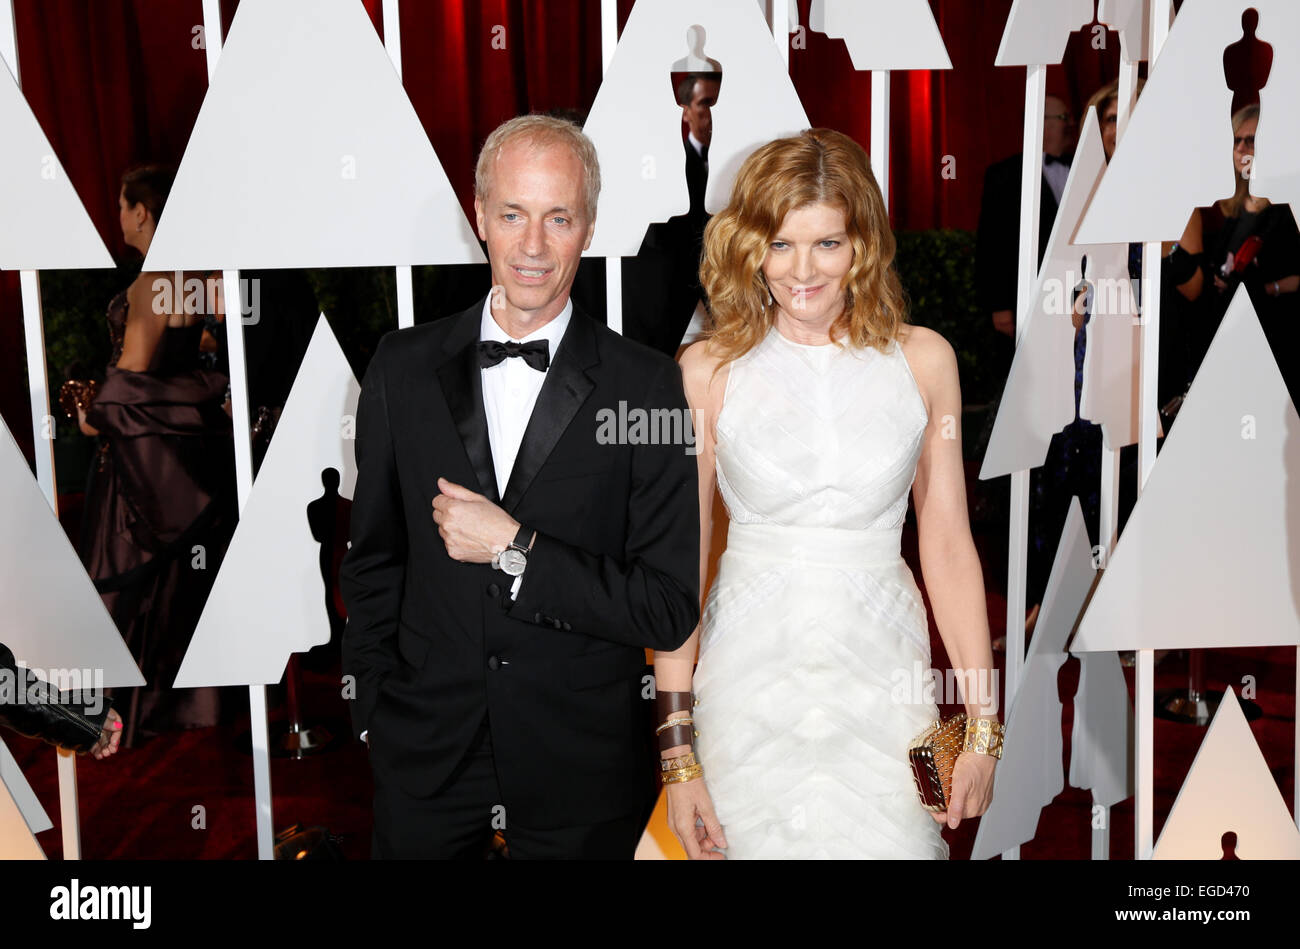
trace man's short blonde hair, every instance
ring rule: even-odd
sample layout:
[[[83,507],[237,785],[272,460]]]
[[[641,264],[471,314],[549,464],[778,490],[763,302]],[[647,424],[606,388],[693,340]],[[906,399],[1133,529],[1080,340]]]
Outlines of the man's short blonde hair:
[[[534,147],[567,145],[583,165],[585,212],[589,223],[595,220],[601,183],[599,165],[595,146],[577,125],[570,121],[545,115],[533,114],[514,118],[501,125],[490,134],[479,155],[475,172],[475,196],[484,201],[491,187],[497,157],[504,146],[516,140],[521,140]]]

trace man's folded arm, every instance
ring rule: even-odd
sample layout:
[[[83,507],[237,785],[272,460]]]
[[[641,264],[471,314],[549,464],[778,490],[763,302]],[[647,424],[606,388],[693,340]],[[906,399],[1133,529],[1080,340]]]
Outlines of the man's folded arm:
[[[699,513],[696,460],[683,438],[683,444],[634,444],[625,551],[622,558],[591,553],[539,531],[510,615],[518,619],[625,644],[664,650],[677,649],[687,640],[699,621]],[[689,413],[678,366],[669,362],[654,380],[644,402],[645,410],[667,409],[680,416],[681,426],[671,425],[673,432],[691,433]]]
[[[403,592],[407,551],[407,534],[388,413],[384,371],[386,336],[377,348],[364,379],[358,401],[355,435],[356,482],[350,520],[350,545],[340,567],[340,586],[349,617],[343,638],[343,673],[353,677],[354,699],[351,707],[354,730],[359,736],[368,729],[383,678],[397,667],[396,637]]]

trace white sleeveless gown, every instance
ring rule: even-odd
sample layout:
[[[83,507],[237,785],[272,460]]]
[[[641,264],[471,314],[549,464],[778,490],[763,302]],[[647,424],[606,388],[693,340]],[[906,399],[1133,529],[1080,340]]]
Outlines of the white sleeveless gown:
[[[727,858],[948,858],[938,823],[920,806],[906,759],[907,744],[938,715],[933,698],[914,689],[931,667],[927,615],[912,573],[900,556],[901,531],[927,421],[926,409],[901,348],[894,342],[888,352],[796,344],[773,330],[757,348],[731,364],[716,431],[717,477],[731,520],[727,545],[703,612],[700,658],[694,681],[699,760],[728,842]]]

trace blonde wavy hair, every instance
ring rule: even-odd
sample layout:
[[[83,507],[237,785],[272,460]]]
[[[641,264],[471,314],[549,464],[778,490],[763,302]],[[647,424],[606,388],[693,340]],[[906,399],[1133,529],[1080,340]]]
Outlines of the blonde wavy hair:
[[[1233,174],[1235,181],[1234,194],[1231,198],[1223,199],[1217,202],[1220,212],[1227,218],[1235,218],[1240,216],[1244,208],[1246,200],[1250,193],[1251,180],[1240,173],[1237,167],[1234,154]],[[1237,111],[1231,119],[1234,138],[1246,122],[1253,119],[1258,122],[1260,111],[1259,104],[1251,104]],[[1255,196],[1262,209],[1271,203],[1266,199]]]
[[[883,199],[865,151],[847,135],[828,129],[812,129],[792,138],[778,139],[759,148],[741,165],[727,207],[711,219],[705,231],[700,280],[708,298],[709,316],[704,332],[722,365],[749,352],[761,342],[774,324],[776,309],[761,270],[772,243],[789,212],[822,202],[844,210],[854,262],[845,277],[845,306],[829,330],[832,341],[884,350],[906,321],[906,300],[893,263],[897,247]]]

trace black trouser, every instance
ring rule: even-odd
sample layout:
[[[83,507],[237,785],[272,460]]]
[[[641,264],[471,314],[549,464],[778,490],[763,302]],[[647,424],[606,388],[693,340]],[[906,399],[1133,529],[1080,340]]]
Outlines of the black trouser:
[[[488,723],[485,718],[468,751],[443,785],[428,798],[409,797],[382,769],[375,769],[374,826],[371,857],[375,859],[484,859],[496,829],[503,831],[511,859],[632,859],[642,828],[636,814],[591,825],[540,830],[522,827],[512,819],[499,790]]]

